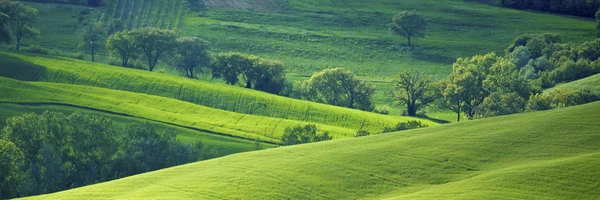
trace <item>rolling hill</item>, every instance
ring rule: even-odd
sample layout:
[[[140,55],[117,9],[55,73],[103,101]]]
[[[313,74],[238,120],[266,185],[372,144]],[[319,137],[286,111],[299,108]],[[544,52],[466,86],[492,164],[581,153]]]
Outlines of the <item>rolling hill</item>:
[[[122,127],[132,123],[142,123],[147,122],[159,129],[168,129],[177,133],[177,138],[183,143],[193,144],[194,142],[199,141],[212,148],[216,149],[216,156],[221,156],[248,151],[253,149],[254,142],[246,139],[242,139],[225,136],[203,131],[168,124],[129,116],[120,115],[113,112],[108,112],[88,109],[66,105],[47,104],[39,103],[28,104],[22,102],[17,104],[9,103],[0,103],[0,127],[4,127],[7,118],[22,115],[28,113],[32,113],[41,114],[46,111],[54,111],[69,114],[76,112],[97,114],[111,119],[114,125]],[[267,148],[275,147],[275,145],[264,143],[263,142],[262,147]]]
[[[595,95],[600,96],[600,74],[597,74],[592,76],[578,80],[574,81],[568,83],[560,84],[548,90],[551,90],[557,88],[569,88],[575,90],[580,90],[584,91],[586,90]]]
[[[594,199],[600,196],[600,171],[596,169],[600,162],[600,127],[600,102],[575,107],[485,119],[389,134],[293,146],[239,154],[143,174],[118,180],[27,199],[254,199],[459,199]]]
[[[0,101],[15,102],[52,102],[97,109],[135,116],[141,118],[170,123],[217,133],[250,139],[259,138],[267,142],[277,143],[284,129],[291,126],[310,123],[318,124],[320,131],[328,131],[336,138],[353,136],[358,129],[380,132],[385,126],[393,126],[400,122],[411,120],[419,120],[426,124],[435,125],[435,123],[428,120],[405,117],[384,115],[287,98],[232,86],[188,79],[171,75],[123,68],[71,59],[33,55],[29,56],[6,53],[0,53],[0,76],[15,78],[0,78],[2,95]],[[37,82],[22,82],[14,79],[29,81]]]

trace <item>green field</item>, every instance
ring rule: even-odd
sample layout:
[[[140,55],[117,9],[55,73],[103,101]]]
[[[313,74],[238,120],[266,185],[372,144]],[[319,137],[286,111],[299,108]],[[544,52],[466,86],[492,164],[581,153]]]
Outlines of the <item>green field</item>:
[[[197,141],[199,141],[208,146],[217,150],[217,156],[223,156],[252,150],[254,141],[244,139],[240,139],[224,136],[216,135],[212,133],[195,130],[153,121],[110,113],[64,105],[38,104],[20,104],[0,103],[0,110],[3,110],[0,114],[0,127],[4,127],[7,118],[22,115],[26,113],[32,113],[40,114],[48,110],[70,114],[74,112],[90,113],[104,116],[109,118],[113,121],[115,125],[123,127],[127,124],[148,122],[159,129],[169,129],[174,131],[181,142],[191,144]],[[273,145],[265,143],[261,145],[266,148],[271,148],[275,146]]]
[[[500,199],[594,199],[600,196],[600,171],[596,169],[600,162],[600,125],[597,121],[600,116],[600,102],[575,107],[479,120],[390,134],[301,145],[233,155],[222,158],[181,166],[81,188],[38,197],[40,199],[263,199]]]
[[[79,39],[71,34],[80,29],[83,23],[74,21],[82,11],[89,10],[90,14],[83,16],[82,21],[101,21],[108,24],[115,19],[122,19],[129,28],[151,26],[175,29],[183,36],[197,35],[211,42],[214,53],[236,51],[258,55],[265,58],[282,60],[286,65],[289,80],[302,81],[313,73],[327,68],[340,67],[351,70],[366,80],[376,82],[379,87],[374,100],[377,105],[393,105],[389,93],[394,75],[405,69],[411,69],[429,74],[438,79],[446,77],[451,70],[452,63],[458,58],[493,52],[501,53],[511,40],[519,35],[533,33],[560,33],[565,42],[581,42],[595,39],[594,21],[589,19],[515,10],[492,6],[474,1],[452,0],[423,1],[411,0],[378,0],[374,1],[354,0],[341,1],[321,0],[292,0],[286,1],[234,0],[226,2],[246,9],[209,8],[200,12],[185,12],[182,0],[173,1],[155,0],[146,1],[138,0],[130,1],[118,0],[113,7],[98,9],[50,4],[31,4],[40,10],[40,20],[36,25],[44,35],[39,42],[45,46],[75,49]],[[394,14],[407,9],[413,9],[424,14],[430,24],[426,38],[414,40],[416,47],[413,51],[405,45],[405,39],[391,34],[386,26]],[[449,120],[456,118],[442,111],[430,110],[431,114]],[[162,63],[159,67],[170,73],[178,74]],[[390,114],[399,115],[402,109],[394,106]],[[108,62],[101,54],[99,59]]]

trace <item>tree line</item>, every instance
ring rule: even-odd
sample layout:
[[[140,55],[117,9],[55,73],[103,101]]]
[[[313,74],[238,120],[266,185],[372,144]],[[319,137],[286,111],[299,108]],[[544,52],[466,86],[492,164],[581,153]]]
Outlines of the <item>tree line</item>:
[[[600,7],[600,0],[500,0],[500,4],[503,6],[517,9],[538,10],[536,11],[548,12],[578,16],[593,18]]]
[[[148,123],[131,124],[122,128],[113,125],[110,119],[99,115],[76,113],[69,115],[57,112],[46,111],[42,114],[27,114],[9,118],[5,127],[0,133],[0,198],[11,198],[55,192],[111,180],[142,173],[210,158],[215,156],[215,151],[199,142],[192,145],[182,144],[176,139],[176,134],[169,130],[158,130]]]
[[[558,83],[567,82],[591,76],[600,72],[600,39],[586,42],[582,44],[562,43],[559,35],[553,34],[532,34],[516,37],[507,48],[504,56],[493,53],[478,55],[468,58],[459,58],[453,65],[452,71],[448,78],[437,82],[432,81],[431,77],[423,74],[406,71],[400,74],[394,84],[395,91],[394,96],[398,104],[406,107],[408,115],[415,116],[417,111],[425,106],[441,99],[444,106],[458,113],[457,121],[461,120],[461,114],[465,114],[467,119],[483,118],[529,111],[544,110],[581,104],[600,100],[600,96],[585,90],[555,89],[550,92],[543,92],[543,89],[551,88]]]

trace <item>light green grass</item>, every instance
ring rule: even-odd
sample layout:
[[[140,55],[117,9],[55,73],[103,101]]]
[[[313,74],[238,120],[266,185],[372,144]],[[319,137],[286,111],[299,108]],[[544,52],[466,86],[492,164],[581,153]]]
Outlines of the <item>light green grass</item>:
[[[6,120],[11,117],[22,115],[26,113],[35,113],[40,114],[48,110],[53,111],[60,112],[68,114],[76,112],[97,114],[109,118],[113,121],[114,125],[122,127],[132,123],[142,123],[147,122],[159,129],[168,129],[177,133],[177,137],[181,142],[191,144],[197,141],[199,141],[208,146],[217,150],[217,156],[223,156],[252,150],[254,141],[245,139],[239,139],[191,129],[180,127],[158,122],[152,121],[126,116],[118,115],[110,113],[64,105],[52,105],[38,104],[36,105],[0,103],[0,126],[4,128]],[[265,148],[271,148],[275,145],[264,143],[261,145]]]
[[[69,84],[94,86],[148,94],[177,99],[213,108],[244,114],[248,114],[257,117],[262,116],[275,120],[271,125],[266,124],[262,126],[272,126],[279,120],[321,124],[346,130],[344,135],[349,136],[348,130],[355,130],[361,129],[376,131],[381,130],[386,126],[391,126],[401,122],[412,120],[420,120],[429,125],[435,125],[430,121],[407,117],[382,115],[374,113],[298,100],[233,86],[189,79],[171,75],[117,67],[77,60],[62,58],[57,58],[34,55],[29,56],[5,53],[0,53],[0,76],[12,77],[20,80],[53,82]],[[261,130],[267,132],[260,135],[279,134],[272,131]],[[229,118],[225,116],[213,116],[217,118]]]
[[[550,89],[549,90],[549,91],[557,88],[567,88],[575,90],[585,91],[589,91],[593,94],[600,96],[600,74],[599,74],[575,81],[570,82],[568,83],[560,84]]]
[[[600,124],[597,120],[600,116],[600,102],[575,107],[485,119],[396,133],[279,148],[249,153],[243,153],[203,162],[195,163],[53,194],[31,199],[261,199],[490,199],[596,199],[600,194],[600,172],[597,168],[600,164]]]

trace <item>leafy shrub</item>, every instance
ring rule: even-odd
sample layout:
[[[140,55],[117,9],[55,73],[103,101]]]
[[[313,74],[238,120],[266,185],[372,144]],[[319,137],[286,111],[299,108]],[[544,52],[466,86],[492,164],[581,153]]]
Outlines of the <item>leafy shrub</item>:
[[[371,133],[365,130],[360,130],[356,133],[355,137],[360,137],[367,136],[371,135]]]
[[[529,99],[529,100],[526,105],[525,110],[527,112],[539,111],[552,109],[552,98],[547,95],[539,94],[533,94]]]
[[[389,114],[389,109],[391,108],[387,105],[384,105],[380,106],[376,106],[374,110],[375,114],[376,113],[387,115]]]
[[[330,137],[328,132],[324,132],[322,135],[318,135],[316,126],[313,123],[308,125],[302,126],[289,127],[285,129],[282,137],[282,141],[283,145],[292,145],[299,144],[316,142],[328,140],[333,139]]]
[[[31,53],[44,54],[49,54],[50,52],[50,50],[46,48],[42,47],[38,45],[33,45],[23,48],[23,51]]]
[[[77,53],[72,53],[71,56],[71,58],[82,60],[84,59],[84,54],[79,52],[75,52]]]
[[[479,107],[477,111],[477,116],[480,118],[492,117],[497,116],[519,113],[524,111],[525,103],[526,103],[525,99],[520,96],[516,93],[503,94],[496,92],[494,92],[484,99],[483,103]]]
[[[553,79],[557,82],[562,82],[575,80],[587,77],[595,74],[600,72],[599,69],[590,64],[589,60],[585,59],[581,59],[576,62],[570,60],[565,62],[558,68],[553,71],[552,75]]]
[[[407,122],[402,122],[398,123],[395,127],[385,127],[382,133],[387,133],[400,131],[413,129],[427,127],[429,126],[421,123],[421,121],[412,120]]]

